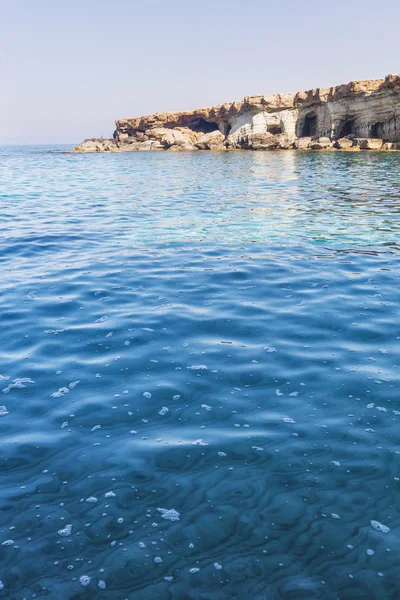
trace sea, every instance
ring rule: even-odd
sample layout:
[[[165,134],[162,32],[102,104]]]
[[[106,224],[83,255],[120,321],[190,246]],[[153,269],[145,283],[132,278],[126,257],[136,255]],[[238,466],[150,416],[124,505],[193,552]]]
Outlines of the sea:
[[[65,146],[0,147],[0,598],[10,600],[52,599],[57,600],[398,600],[400,551],[400,155],[395,152],[219,152],[71,154]]]

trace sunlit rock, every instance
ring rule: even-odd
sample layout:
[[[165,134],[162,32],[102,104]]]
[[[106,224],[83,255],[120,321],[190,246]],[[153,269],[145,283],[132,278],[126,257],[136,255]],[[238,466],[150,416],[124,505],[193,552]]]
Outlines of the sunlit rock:
[[[397,146],[386,146],[400,141],[400,75],[388,75],[385,79],[356,81],[328,88],[318,88],[304,92],[251,96],[247,96],[241,101],[222,104],[190,111],[169,112],[117,120],[113,139],[87,140],[75,148],[74,152],[90,152],[156,150],[164,149],[168,151],[226,149],[272,150],[293,148],[318,150],[335,148],[341,150],[398,150]]]

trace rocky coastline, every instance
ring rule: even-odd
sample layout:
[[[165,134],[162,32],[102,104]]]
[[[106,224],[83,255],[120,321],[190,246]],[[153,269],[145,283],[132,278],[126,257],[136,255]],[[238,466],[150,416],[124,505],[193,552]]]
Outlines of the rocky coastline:
[[[369,150],[392,151],[400,150],[400,75],[388,75],[383,79],[359,81],[328,88],[318,88],[304,92],[253,96],[247,96],[241,101],[190,111],[158,113],[147,116],[117,120],[113,139],[86,139],[72,151],[77,153],[100,152],[152,151],[158,150],[177,151],[212,150],[223,151],[238,149],[261,150],[297,149],[302,150],[335,150],[350,151]]]

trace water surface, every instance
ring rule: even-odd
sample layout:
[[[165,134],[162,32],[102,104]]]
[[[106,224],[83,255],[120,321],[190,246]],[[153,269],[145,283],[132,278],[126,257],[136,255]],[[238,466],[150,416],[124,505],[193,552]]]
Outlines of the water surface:
[[[71,155],[45,148],[1,148],[0,153],[0,406],[1,487],[0,502],[0,598],[15,600],[38,598],[134,600],[334,600],[399,599],[400,522],[399,273],[400,194],[399,155],[387,153],[154,153]]]

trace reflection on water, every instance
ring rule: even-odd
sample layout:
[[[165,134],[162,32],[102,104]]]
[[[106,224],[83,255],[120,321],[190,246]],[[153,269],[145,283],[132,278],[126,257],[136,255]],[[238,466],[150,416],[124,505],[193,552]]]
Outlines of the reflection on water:
[[[0,150],[0,263],[3,271],[0,286],[0,444],[1,448],[0,541],[0,598],[165,599],[315,600],[398,599],[400,446],[399,349],[398,155],[379,153],[209,153],[105,155],[77,156],[30,148]]]

